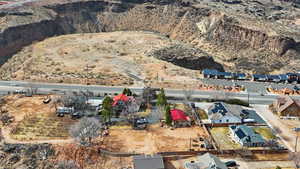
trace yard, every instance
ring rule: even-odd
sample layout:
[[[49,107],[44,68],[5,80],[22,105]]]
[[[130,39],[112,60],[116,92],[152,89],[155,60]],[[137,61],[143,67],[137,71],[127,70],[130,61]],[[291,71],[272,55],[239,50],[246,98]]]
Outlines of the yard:
[[[268,127],[253,127],[253,130],[257,133],[259,134],[266,140],[276,139],[276,137],[273,133],[271,129]]]
[[[231,139],[230,132],[228,127],[215,127],[210,130],[212,136],[216,142],[218,147],[221,149],[225,150],[226,149],[238,149],[243,147],[240,144],[236,143]]]
[[[158,123],[153,125],[149,126],[147,130],[135,130],[127,128],[116,128],[110,129],[110,133],[108,137],[105,138],[104,142],[105,148],[112,151],[125,152],[130,152],[145,153],[149,154],[158,152],[171,151],[185,151],[189,150],[190,146],[190,139],[195,139],[199,137],[199,136],[206,137],[205,133],[203,129],[198,127],[183,128],[179,128],[172,130],[169,128],[161,128]]]
[[[17,140],[27,141],[30,140],[45,140],[62,139],[66,139],[70,136],[68,132],[71,125],[74,124],[75,120],[71,120],[70,117],[58,117],[53,113],[44,113],[46,114],[41,114],[34,116],[27,116],[21,121],[13,129],[11,133],[11,137]]]
[[[55,105],[51,102],[48,104],[44,104],[43,100],[45,96],[40,95],[31,97],[27,97],[20,95],[12,95],[4,98],[5,104],[0,108],[7,110],[9,114],[15,118],[15,121],[11,124],[9,126],[3,127],[4,133],[9,134],[11,138],[21,141],[39,140],[58,139],[68,139],[68,130],[70,126],[76,122],[76,120],[73,120],[69,117],[57,117],[55,113]],[[53,99],[56,96],[52,96]]]

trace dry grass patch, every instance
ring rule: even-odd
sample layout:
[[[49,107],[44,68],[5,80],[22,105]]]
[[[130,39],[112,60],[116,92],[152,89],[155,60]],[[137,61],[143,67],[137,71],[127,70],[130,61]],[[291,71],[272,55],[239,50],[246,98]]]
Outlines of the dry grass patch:
[[[11,133],[11,137],[17,140],[25,141],[32,140],[41,140],[62,139],[66,139],[70,136],[68,132],[71,125],[75,123],[75,120],[70,119],[70,117],[57,117],[55,114],[51,113],[46,113],[44,114],[33,115],[31,116],[27,116],[14,127]]]
[[[200,135],[205,136],[205,133],[202,128],[197,127],[183,128],[178,128],[174,130],[167,128],[158,127],[160,126],[157,124],[151,126],[146,130],[119,129],[114,128],[110,130],[110,135],[105,138],[104,142],[105,148],[112,151],[125,152],[150,153],[154,153],[168,151],[185,151],[189,150],[190,146],[190,139],[197,139]]]

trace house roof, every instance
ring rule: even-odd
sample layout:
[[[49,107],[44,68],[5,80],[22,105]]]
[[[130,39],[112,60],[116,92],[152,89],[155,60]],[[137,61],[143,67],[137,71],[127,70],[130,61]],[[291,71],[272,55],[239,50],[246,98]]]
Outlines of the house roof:
[[[295,103],[298,107],[300,111],[300,100],[296,99],[293,99],[289,96],[285,96],[283,97],[279,97],[278,96],[277,101],[279,105],[278,112],[282,112],[292,105],[293,104]]]
[[[203,74],[212,75],[218,75],[218,71],[214,69],[204,69],[203,72]]]
[[[266,75],[258,74],[253,74],[253,76],[252,74],[253,78],[259,78],[257,79],[263,78],[264,79],[268,77]]]
[[[102,104],[103,100],[103,98],[90,98],[92,99],[88,99],[86,103],[90,105],[91,106],[98,106]]]
[[[171,116],[173,121],[182,120],[188,120],[188,116],[186,116],[184,112],[181,110],[177,109],[173,109],[169,112],[171,112]]]
[[[217,157],[209,153],[207,153],[201,156],[198,156],[198,161],[196,162],[190,163],[192,162],[185,163],[185,168],[188,169],[228,169],[226,165]]]
[[[199,162],[202,163],[199,165],[202,165],[202,168],[207,169],[228,169],[226,165],[217,157],[209,153],[207,153],[203,155],[198,157]]]
[[[288,78],[289,77],[285,74],[279,74],[281,75],[277,75],[279,76],[281,80],[287,80]]]
[[[223,118],[223,116],[234,116],[238,118],[242,119],[241,115],[245,113],[243,110],[244,110],[241,106],[235,105],[225,104],[227,103],[221,102],[216,102],[218,103],[214,103],[213,105],[209,107],[208,111],[208,115],[210,120],[218,120]]]
[[[245,143],[258,143],[265,142],[265,141],[262,137],[261,135],[255,133],[252,128],[249,127],[245,125],[239,125],[237,126],[233,125],[228,127],[232,128],[230,129],[233,130],[237,137]]]
[[[139,155],[137,156],[133,156],[133,161],[134,169],[165,169],[163,159],[161,155],[152,155],[154,156],[148,155]]]
[[[113,98],[114,103],[112,104],[115,105],[120,101],[127,102],[129,99],[129,97],[124,94],[122,94],[122,93],[118,95]]]

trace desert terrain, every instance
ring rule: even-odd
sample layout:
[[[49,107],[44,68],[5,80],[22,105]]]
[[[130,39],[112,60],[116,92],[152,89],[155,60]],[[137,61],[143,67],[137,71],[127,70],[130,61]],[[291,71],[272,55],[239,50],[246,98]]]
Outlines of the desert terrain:
[[[102,33],[80,34],[67,35],[50,38],[27,47],[10,59],[7,63],[3,65],[1,70],[2,77],[11,80],[17,80],[38,81],[62,83],[85,83],[101,85],[115,85],[119,86],[124,85],[134,85],[139,86],[143,85],[160,86],[167,85],[174,86],[182,84],[197,85],[196,79],[200,77],[199,71],[184,68],[165,61],[160,60],[149,55],[153,51],[176,45],[183,46],[181,50],[187,50],[183,44],[179,42],[151,32],[138,32],[134,31],[128,32],[121,32]]]

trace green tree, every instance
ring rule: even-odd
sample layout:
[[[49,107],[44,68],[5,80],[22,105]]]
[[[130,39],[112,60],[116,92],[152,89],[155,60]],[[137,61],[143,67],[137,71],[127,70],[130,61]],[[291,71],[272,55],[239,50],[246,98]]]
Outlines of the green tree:
[[[104,122],[106,122],[110,121],[111,117],[111,113],[112,115],[111,111],[110,111],[106,109],[102,109],[101,112],[102,117]]]
[[[157,97],[157,101],[156,105],[158,106],[165,107],[167,105],[167,101],[163,87],[162,89],[161,87],[160,92]]]
[[[172,123],[171,113],[170,110],[171,110],[170,105],[167,105],[165,109],[165,118],[166,124],[170,126]]]
[[[110,121],[112,115],[113,109],[112,105],[113,103],[113,99],[111,97],[107,96],[106,96],[103,101],[102,106],[102,110],[100,110],[100,113],[103,118],[105,122]]]
[[[283,169],[279,166],[276,166],[276,169]]]
[[[124,88],[122,94],[129,96],[132,96],[133,93],[132,92],[129,88]]]
[[[102,105],[102,109],[106,109],[107,110],[112,111],[112,109],[113,99],[111,98],[112,97],[106,96],[103,101]]]

